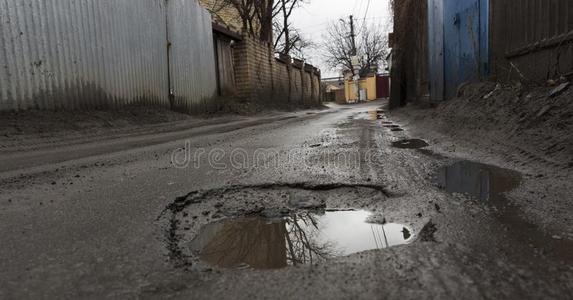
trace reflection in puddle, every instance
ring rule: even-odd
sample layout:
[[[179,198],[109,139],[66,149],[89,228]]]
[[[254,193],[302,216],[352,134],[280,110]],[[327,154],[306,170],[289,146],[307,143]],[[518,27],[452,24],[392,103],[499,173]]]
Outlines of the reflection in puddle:
[[[383,113],[385,112],[381,111],[373,110],[368,112],[371,120],[375,120],[382,119],[384,117]]]
[[[416,149],[423,148],[429,146],[429,144],[423,140],[419,139],[405,139],[407,140],[402,140],[391,143],[393,147],[403,149]]]
[[[503,193],[513,190],[520,184],[521,178],[520,174],[514,171],[468,161],[461,161],[440,170],[437,177],[437,183],[443,188],[449,192],[454,193],[461,193],[473,196],[483,201],[489,201],[493,202],[498,201],[506,202]]]
[[[504,194],[516,188],[521,184],[521,175],[517,172],[488,165],[467,161],[462,161],[441,169],[437,175],[436,182],[442,188],[451,193],[460,193],[472,196],[496,208],[497,212],[496,216],[499,223],[511,231],[511,236],[525,244],[538,249],[543,249],[544,254],[568,262],[573,262],[573,241],[567,240],[556,240],[526,219],[521,215],[519,207],[511,203]]]
[[[192,251],[204,262],[224,268],[247,266],[257,269],[273,269],[285,267],[289,265],[310,264],[337,256],[342,256],[366,250],[386,248],[411,242],[413,238],[413,232],[408,227],[397,224],[387,224],[383,225],[366,222],[371,213],[364,211],[334,211],[321,214],[307,212],[294,214],[288,217],[272,219],[261,217],[248,217],[226,220],[206,225],[199,234],[190,244]]]

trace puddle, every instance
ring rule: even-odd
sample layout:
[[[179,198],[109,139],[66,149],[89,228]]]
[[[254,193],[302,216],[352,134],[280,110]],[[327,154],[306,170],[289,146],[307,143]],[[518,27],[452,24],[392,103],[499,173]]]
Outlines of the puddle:
[[[368,112],[370,119],[373,120],[383,119],[384,115],[383,116],[383,112],[374,110]]]
[[[499,204],[503,204],[507,203],[504,194],[518,187],[521,181],[521,175],[517,172],[493,166],[467,161],[461,161],[441,169],[438,174],[436,180],[440,187],[451,193],[461,193],[470,195],[482,201],[495,202]]]
[[[539,249],[546,255],[568,262],[573,262],[573,241],[556,239],[546,233],[537,226],[524,218],[519,207],[507,199],[505,193],[517,188],[521,184],[522,178],[521,174],[515,171],[468,161],[461,161],[441,169],[434,180],[443,189],[451,193],[460,193],[472,196],[482,202],[495,208],[497,221],[508,229],[511,237],[517,239],[523,244]]]
[[[391,143],[393,147],[403,149],[418,149],[423,148],[429,146],[429,144],[423,140],[419,139],[405,139],[407,140],[402,140]]]
[[[397,224],[375,224],[366,222],[372,213],[365,211],[330,211],[321,213],[309,212],[299,213],[283,218],[267,218],[258,216],[230,219],[206,225],[189,245],[192,251],[202,262],[224,268],[279,269],[290,265],[311,264],[338,256],[343,256],[367,250],[378,249],[409,243],[413,240],[413,233],[409,227]]]

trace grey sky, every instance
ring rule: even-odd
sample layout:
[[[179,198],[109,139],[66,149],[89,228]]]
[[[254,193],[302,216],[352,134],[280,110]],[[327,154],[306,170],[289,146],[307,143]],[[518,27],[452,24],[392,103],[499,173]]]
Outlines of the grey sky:
[[[380,26],[387,26],[389,19],[389,0],[310,0],[310,3],[305,5],[293,12],[292,23],[296,28],[300,29],[304,36],[309,38],[317,44],[322,43],[322,37],[331,22],[335,22],[342,18],[348,19],[349,15],[354,15],[358,29],[365,21],[370,24],[380,24]],[[337,70],[330,70],[323,63],[319,50],[311,50],[307,59],[308,62],[316,66],[321,68],[323,77],[339,76]]]

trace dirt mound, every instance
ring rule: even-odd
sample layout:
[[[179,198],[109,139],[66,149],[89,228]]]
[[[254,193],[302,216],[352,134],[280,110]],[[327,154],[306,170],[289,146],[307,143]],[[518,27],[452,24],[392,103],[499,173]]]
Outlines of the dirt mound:
[[[573,88],[567,88],[555,95],[551,95],[557,87],[527,87],[520,85],[515,86],[492,83],[469,84],[460,89],[458,97],[442,104],[437,109],[414,112],[413,116],[416,122],[422,122],[448,135],[465,139],[488,139],[508,149],[516,149],[520,155],[533,160],[540,160],[554,167],[565,168],[573,168]]]

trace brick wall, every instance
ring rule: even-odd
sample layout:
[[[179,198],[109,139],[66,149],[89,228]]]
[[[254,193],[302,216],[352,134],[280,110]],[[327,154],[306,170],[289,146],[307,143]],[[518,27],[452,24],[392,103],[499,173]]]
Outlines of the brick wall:
[[[278,59],[274,57],[274,49],[269,44],[261,42],[257,39],[247,35],[243,35],[243,41],[237,43],[234,50],[236,93],[238,101],[248,103],[255,103],[261,106],[280,108],[308,107],[320,105],[320,73],[317,69],[298,60],[291,62],[289,58]]]
[[[223,25],[236,32],[241,32],[242,28],[242,21],[239,13],[233,6],[226,4],[224,0],[198,0],[211,14],[214,22]]]

